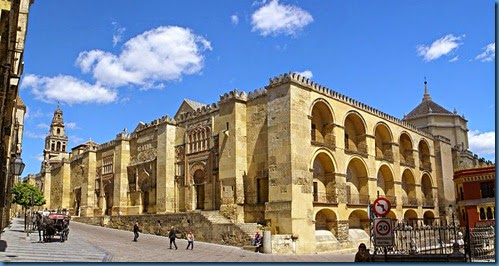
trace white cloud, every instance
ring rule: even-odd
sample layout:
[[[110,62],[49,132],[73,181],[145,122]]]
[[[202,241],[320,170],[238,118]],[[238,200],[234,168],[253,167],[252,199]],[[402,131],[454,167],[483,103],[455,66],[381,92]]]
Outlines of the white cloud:
[[[117,91],[103,87],[98,84],[92,85],[84,81],[75,78],[71,76],[60,75],[55,77],[42,77],[30,74],[24,77],[22,85],[23,89],[28,88],[35,97],[36,98],[42,101],[50,103],[57,101],[64,102],[68,104],[83,103],[109,103],[115,101],[117,97]]]
[[[41,162],[44,160],[44,157],[42,153],[40,153],[35,156],[33,158],[38,161]]]
[[[468,135],[470,150],[475,153],[481,155],[495,155],[495,132],[487,132],[481,133],[477,130],[469,130]]]
[[[33,119],[41,117],[46,116],[41,110],[42,109],[37,109],[37,110],[32,112],[29,106],[27,106],[27,108],[25,116],[25,120],[29,119]]]
[[[203,67],[204,56],[202,52],[212,49],[209,41],[202,37],[192,33],[190,29],[173,26],[162,26],[143,33],[127,41],[123,46],[121,54],[117,55],[99,50],[85,51],[79,54],[76,63],[84,73],[91,73],[98,83],[115,87],[132,84],[141,86],[142,89],[157,88],[165,85],[160,82],[165,81],[181,80],[183,75],[199,73]]]
[[[75,122],[67,122],[66,124],[65,122],[65,127],[69,128],[70,129],[80,129]]]
[[[51,127],[47,124],[43,123],[39,123],[37,126],[37,128],[44,129],[45,129],[49,130],[50,128]]]
[[[126,28],[120,26],[119,23],[113,21],[112,24],[114,28],[113,41],[113,46],[116,46],[117,44],[117,43],[121,42],[123,35],[126,30]]]
[[[237,25],[239,23],[239,19],[237,15],[232,15],[231,18],[231,22],[235,25]]]
[[[459,57],[460,56],[456,56],[450,60],[449,61],[449,62],[453,62],[458,61]]]
[[[296,35],[297,32],[313,21],[312,15],[306,11],[296,6],[280,4],[279,5],[278,0],[271,0],[268,4],[261,7],[252,14],[252,31],[259,31],[261,35],[265,36],[270,35],[277,35],[281,34],[288,35]]]
[[[496,42],[488,44],[486,47],[483,48],[485,51],[475,57],[475,60],[479,60],[482,62],[489,62],[494,61],[495,57],[495,43]]]
[[[313,75],[312,71],[308,70],[306,70],[302,72],[296,72],[296,74],[298,74],[306,78],[310,79],[314,76]]]
[[[450,53],[459,47],[462,43],[458,42],[466,36],[464,35],[457,37],[451,34],[449,34],[433,42],[430,46],[426,45],[417,45],[417,51],[418,55],[423,57],[426,62],[434,60],[439,58]]]
[[[73,143],[80,144],[82,143],[83,139],[83,138],[77,136],[71,135],[72,136],[68,136],[69,141]]]
[[[29,138],[40,139],[45,139],[46,135],[47,134],[38,134],[34,132],[28,130],[23,133],[23,136],[25,136]]]

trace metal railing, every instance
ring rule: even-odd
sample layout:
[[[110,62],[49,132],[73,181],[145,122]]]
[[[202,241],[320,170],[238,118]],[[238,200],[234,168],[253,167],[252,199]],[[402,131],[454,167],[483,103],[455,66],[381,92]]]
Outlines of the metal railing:
[[[336,204],[338,203],[337,199],[337,195],[335,193],[329,192],[324,193],[319,192],[313,194],[313,199],[314,203],[334,204]]]
[[[471,262],[495,262],[495,242],[496,238],[495,231],[495,223],[488,224],[478,224],[473,228],[469,229],[469,248],[468,253]]]
[[[402,197],[402,205],[405,207],[415,207],[419,205],[419,200],[417,198],[409,197]]]
[[[353,194],[347,193],[347,204],[356,205],[369,205],[370,203],[369,195],[363,194]]]
[[[393,224],[394,239],[393,246],[387,247],[387,254],[392,255],[425,254],[451,254],[453,250],[452,246],[454,242],[459,243],[464,254],[464,240],[462,240],[458,225],[455,223],[448,224],[444,221],[440,221],[439,219],[415,219],[400,221],[392,220]]]

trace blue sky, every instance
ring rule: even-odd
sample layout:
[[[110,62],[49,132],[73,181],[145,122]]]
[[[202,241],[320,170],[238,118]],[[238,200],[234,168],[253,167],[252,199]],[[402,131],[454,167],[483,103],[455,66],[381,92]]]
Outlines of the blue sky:
[[[30,10],[24,60],[25,65],[20,94],[28,109],[23,140],[23,159],[26,163],[25,175],[39,172],[44,143],[54,111],[60,101],[71,149],[90,139],[99,143],[110,141],[125,127],[130,133],[140,121],[148,122],[166,115],[173,117],[184,98],[208,104],[217,102],[220,95],[235,89],[249,92],[267,85],[269,78],[291,71],[310,77],[313,81],[401,119],[422,101],[425,76],[432,100],[451,111],[455,109],[468,120],[471,151],[486,159],[495,160],[495,1],[488,0],[341,1],[337,0],[223,1],[105,0],[65,1],[45,0],[35,1]]]

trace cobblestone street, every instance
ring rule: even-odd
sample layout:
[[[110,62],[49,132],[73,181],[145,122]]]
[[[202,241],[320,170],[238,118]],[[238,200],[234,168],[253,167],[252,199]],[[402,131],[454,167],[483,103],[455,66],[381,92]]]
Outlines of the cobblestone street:
[[[1,236],[0,245],[0,261],[5,262],[353,262],[354,253],[345,254],[329,253],[302,255],[292,255],[260,254],[234,247],[200,242],[195,242],[193,250],[185,250],[188,241],[181,239],[177,239],[178,250],[169,249],[169,238],[153,235],[141,234],[137,243],[132,241],[134,236],[132,232],[93,226],[75,222],[70,223],[70,232],[68,240],[63,243],[56,241],[49,243],[38,243],[38,233],[31,233],[28,239],[24,230],[24,220],[16,218]]]

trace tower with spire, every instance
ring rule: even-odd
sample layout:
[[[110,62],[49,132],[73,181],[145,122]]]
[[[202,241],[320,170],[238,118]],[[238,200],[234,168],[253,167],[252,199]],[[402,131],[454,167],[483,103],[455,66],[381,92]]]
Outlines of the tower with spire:
[[[433,101],[428,90],[428,84],[425,77],[424,86],[424,94],[421,103],[417,106],[408,114],[404,116],[403,120],[417,127],[417,128],[435,135],[439,135],[449,139],[452,147],[458,148],[460,150],[468,150],[469,146],[468,139],[468,134],[467,121],[462,114],[462,116],[458,115],[457,111],[454,107],[454,112],[451,112]]]
[[[68,138],[65,132],[65,127],[63,117],[63,113],[60,107],[59,102],[57,108],[54,112],[49,134],[45,137],[45,148],[43,153],[44,155],[44,164],[51,164],[59,162],[62,158],[67,156],[67,148]]]

